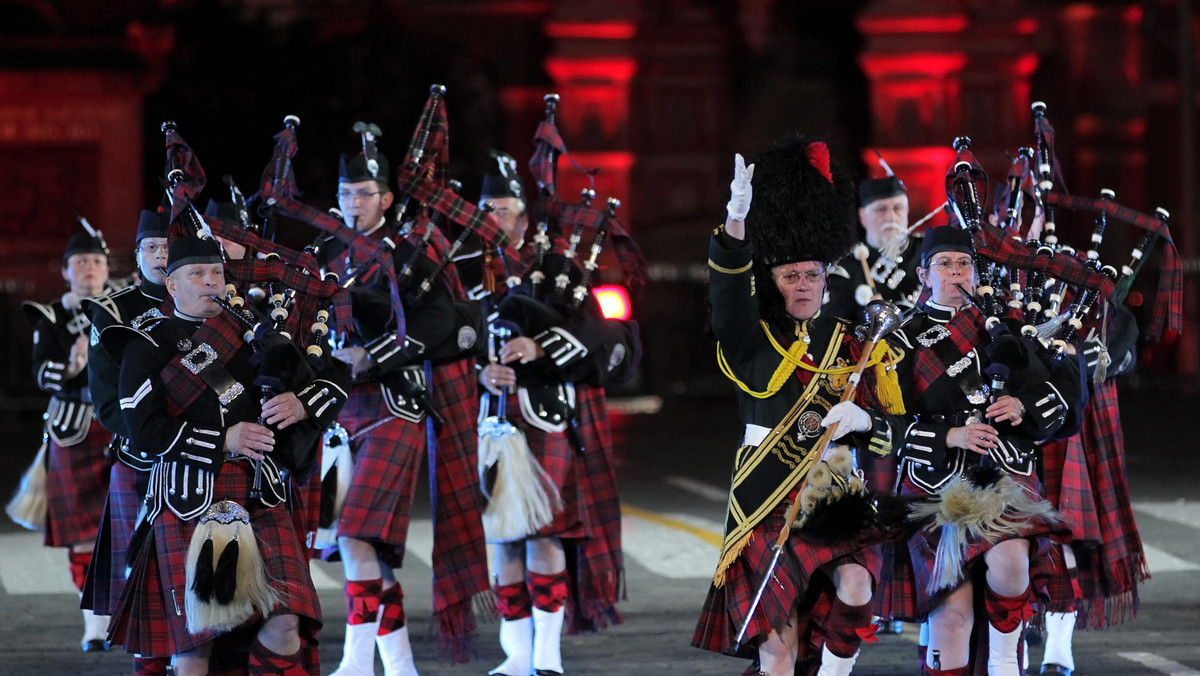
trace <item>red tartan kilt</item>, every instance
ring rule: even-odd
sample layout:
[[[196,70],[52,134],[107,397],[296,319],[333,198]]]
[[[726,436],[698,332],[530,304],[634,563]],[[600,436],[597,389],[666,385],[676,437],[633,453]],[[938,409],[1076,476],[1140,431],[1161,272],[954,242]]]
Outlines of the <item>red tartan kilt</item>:
[[[136,526],[136,521],[148,484],[149,472],[139,472],[120,462],[115,462],[111,466],[108,498],[104,513],[101,538],[106,541],[97,545],[88,572],[91,594],[91,607],[97,614],[108,615],[112,613],[125,583],[125,573],[128,547]]]
[[[111,623],[113,638],[131,652],[146,655],[166,656],[192,650],[216,638],[215,632],[189,634],[184,613],[187,551],[198,520],[183,521],[167,509],[154,521],[152,547],[145,548],[136,562]],[[247,507],[258,546],[272,587],[281,592],[282,600],[271,615],[294,614],[302,617],[301,636],[314,636],[322,621],[318,597],[312,582],[306,554],[295,531],[293,519],[286,504],[271,508],[249,505],[247,498],[253,478],[253,468],[250,462],[226,462],[218,475],[214,488],[214,499],[231,499]],[[252,618],[246,625],[257,625],[262,618]]]
[[[349,434],[354,455],[354,474],[339,518],[337,535],[373,542],[381,559],[388,566],[401,567],[403,560],[413,498],[419,473],[419,464],[426,448],[426,422],[415,423],[397,418],[388,412],[379,383],[371,383],[354,386],[338,420]],[[335,546],[322,551],[322,557],[328,560],[337,560],[337,550]]]
[[[885,536],[882,531],[871,529],[850,540],[832,543],[813,543],[793,529],[774,572],[777,582],[768,585],[747,629],[739,656],[756,657],[758,645],[768,636],[773,626],[786,618],[797,604],[807,607],[807,595],[824,586],[811,578],[823,567],[828,576],[837,565],[856,563],[866,568],[878,582],[883,562],[881,544]],[[773,548],[783,524],[785,514],[795,495],[795,491],[755,528],[749,542],[727,570],[724,586],[710,587],[691,645],[710,651],[728,654],[773,557]],[[810,615],[802,612],[798,629],[801,636],[809,635],[812,628],[807,626]]]
[[[1041,451],[1044,477],[1043,492],[1046,497],[1065,518],[1071,529],[1074,540],[1100,541],[1101,535],[1098,513],[1095,501],[1095,492],[1091,483],[1081,435],[1076,435],[1066,440],[1044,444]]]
[[[948,588],[929,594],[926,586],[934,573],[934,562],[942,530],[920,530],[905,543],[896,543],[885,552],[886,566],[877,601],[877,611],[880,616],[911,621],[922,621],[952,589]],[[1035,545],[1031,549],[1031,578],[1040,574],[1036,566],[1041,565],[1036,554],[1048,546],[1051,540],[1070,541],[1070,534],[1062,525],[1043,519],[1034,519],[1018,529],[1014,536],[1006,539],[1027,538]],[[982,556],[995,545],[982,539],[968,539],[963,559],[965,563],[964,580],[969,580],[972,570],[982,563]],[[1036,476],[1009,475],[1032,495],[1040,495]],[[929,495],[905,474],[900,485],[901,495]]]
[[[319,471],[314,471],[308,482],[301,484],[293,479],[291,487],[291,501],[290,508],[293,518],[293,525],[301,546],[309,558],[313,558],[316,553],[312,550],[320,520],[321,479]],[[323,450],[323,444],[318,444],[316,459],[316,466],[319,470],[321,458],[320,454]]]
[[[589,510],[581,490],[580,474],[583,470],[578,450],[572,444],[567,432],[547,432],[533,426],[523,419],[517,395],[513,394],[508,397],[507,406],[511,420],[524,434],[533,455],[559,491],[563,507],[550,524],[530,536],[569,538],[591,537],[591,528]]]
[[[110,465],[104,451],[113,437],[93,418],[85,438],[75,445],[64,447],[50,439],[46,480],[47,515],[44,545],[54,547],[69,547],[77,544],[94,542],[103,516],[108,489]]]

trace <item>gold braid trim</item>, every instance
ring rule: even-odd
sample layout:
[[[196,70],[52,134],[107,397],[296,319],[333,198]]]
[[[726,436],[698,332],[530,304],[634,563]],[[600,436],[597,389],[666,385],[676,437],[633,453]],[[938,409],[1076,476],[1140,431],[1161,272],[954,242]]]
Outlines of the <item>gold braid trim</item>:
[[[743,550],[753,538],[754,533],[751,530],[735,543],[731,544],[720,560],[716,571],[713,578],[713,585],[718,588],[722,587],[725,582],[728,569],[732,564],[740,555]]]
[[[752,267],[753,263],[748,263],[744,266],[739,268],[727,268],[719,265],[710,259],[708,261],[709,267],[721,273],[728,274],[740,274],[749,271]]]
[[[772,347],[782,356],[782,360],[770,379],[766,391],[754,391],[735,375],[727,360],[719,342],[717,348],[717,356],[718,364],[723,374],[747,394],[755,398],[764,399],[775,395],[783,386],[796,367],[816,374],[837,375],[844,375],[852,373],[857,369],[856,365],[824,369],[805,363],[802,358],[807,354],[808,345],[799,339],[792,344],[791,348],[785,349],[774,337],[765,321],[760,320],[760,324]],[[895,375],[894,364],[900,357],[890,354],[885,343],[879,342],[866,366],[877,366],[884,363],[885,357],[892,357],[891,380],[895,385],[894,401],[900,401],[898,382]],[[901,413],[904,406],[900,403]]]

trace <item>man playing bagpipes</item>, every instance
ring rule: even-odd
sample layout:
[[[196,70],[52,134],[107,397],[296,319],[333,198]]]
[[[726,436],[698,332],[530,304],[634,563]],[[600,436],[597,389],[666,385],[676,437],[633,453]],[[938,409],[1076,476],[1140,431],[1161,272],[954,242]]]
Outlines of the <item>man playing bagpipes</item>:
[[[174,317],[144,324],[140,330],[118,326],[107,328],[100,338],[110,353],[121,355],[120,403],[133,448],[150,452],[155,460],[147,496],[149,534],[141,544],[113,620],[113,639],[138,654],[173,655],[176,675],[208,674],[248,668],[249,674],[319,675],[315,638],[322,619],[301,539],[296,535],[287,502],[292,473],[311,465],[321,431],[333,421],[346,397],[345,369],[332,364],[316,374],[291,339],[258,323],[251,333],[249,315],[221,307],[226,290],[222,251],[215,239],[187,235],[171,242],[165,286],[175,305]]]
[[[119,402],[120,361],[109,354],[100,341],[100,335],[108,326],[123,325],[139,328],[147,322],[158,319],[171,310],[165,285],[168,248],[169,209],[141,211],[135,238],[135,257],[140,280],[137,284],[87,302],[93,327],[89,347],[88,367],[89,387],[97,417],[112,436],[110,447],[111,466],[108,493],[103,522],[93,550],[92,564],[88,569],[83,606],[101,615],[110,615],[115,608],[126,579],[129,547],[137,526],[139,513],[149,484],[150,471],[155,461],[153,453],[132,447]],[[135,675],[165,673],[167,657],[137,654],[134,658]]]
[[[390,188],[387,158],[376,150],[373,135],[359,155],[341,159],[337,198],[345,224],[377,244],[398,237],[392,254],[372,267],[357,249],[332,240],[322,252],[327,267],[352,285],[354,328],[339,335],[335,356],[351,365],[354,381],[349,400],[339,419],[354,452],[353,473],[337,523],[337,545],[324,553],[325,558],[340,557],[345,574],[348,618],[339,676],[372,674],[377,645],[388,676],[416,674],[401,592],[393,570],[402,566],[422,453],[427,451],[434,504],[435,539],[433,552],[435,617],[445,651],[456,661],[466,660],[465,644],[474,629],[471,600],[486,589],[486,557],[479,520],[481,501],[473,484],[474,426],[477,413],[472,370],[458,350],[452,289],[428,251],[396,235],[387,214],[395,198]],[[403,321],[403,345],[396,339],[399,321]]]
[[[62,260],[62,274],[70,289],[61,299],[49,304],[26,302],[21,306],[33,327],[33,370],[38,387],[52,397],[45,416],[44,443],[18,494],[8,506],[9,515],[26,528],[45,531],[45,546],[67,548],[72,579],[82,594],[87,569],[92,557],[92,547],[101,523],[109,481],[108,436],[95,414],[88,379],[90,320],[83,302],[115,290],[109,284],[108,250],[101,234],[81,219],[86,231],[70,236]],[[91,609],[84,609],[83,652],[106,650],[107,611],[96,616]],[[44,467],[44,489],[25,491],[40,484],[29,480]],[[28,512],[20,507],[30,504],[42,505]]]
[[[828,266],[849,252],[855,241],[853,187],[824,144],[794,135],[760,154],[749,168],[738,154],[726,224],[715,232],[709,244],[711,319],[722,370],[737,386],[740,415],[747,428],[735,457],[726,528],[719,564],[691,645],[756,660],[745,673],[778,676],[812,672],[819,661],[819,674],[850,674],[862,641],[873,634],[872,595],[882,564],[879,543],[887,536],[848,448],[828,444],[834,438],[864,454],[889,454],[893,429],[879,411],[901,412],[893,370],[897,356],[877,335],[862,343],[849,323],[822,312]],[[804,526],[792,528],[798,516]]]
[[[489,500],[483,519],[486,539],[496,545],[493,568],[501,617],[500,642],[507,659],[489,673],[513,676],[562,674],[561,632],[596,631],[621,620],[614,607],[621,594],[623,567],[620,545],[620,513],[603,385],[627,379],[641,356],[635,322],[604,319],[588,288],[588,278],[566,253],[577,250],[584,226],[563,218],[552,222],[553,184],[546,185],[537,205],[544,216],[536,233],[529,233],[530,203],[513,157],[493,152],[497,164],[485,176],[480,203],[488,204],[520,259],[477,257],[459,263],[465,280],[484,279],[484,289],[499,289],[484,298],[483,328],[489,335],[478,380],[484,391],[479,434],[481,482]],[[611,201],[607,212],[589,209],[568,212],[602,217],[601,228],[614,227],[616,201]],[[557,228],[579,232],[574,245],[566,245]],[[588,261],[594,266],[604,237],[598,234]]]

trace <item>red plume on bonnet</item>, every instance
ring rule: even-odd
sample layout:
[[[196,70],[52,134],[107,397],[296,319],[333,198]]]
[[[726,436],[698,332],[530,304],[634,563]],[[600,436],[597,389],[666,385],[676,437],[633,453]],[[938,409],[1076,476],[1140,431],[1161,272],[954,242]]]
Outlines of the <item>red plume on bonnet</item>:
[[[805,149],[806,156],[810,164],[819,171],[824,178],[831,183],[833,183],[833,178],[830,166],[830,154],[827,145],[822,142],[811,142]]]

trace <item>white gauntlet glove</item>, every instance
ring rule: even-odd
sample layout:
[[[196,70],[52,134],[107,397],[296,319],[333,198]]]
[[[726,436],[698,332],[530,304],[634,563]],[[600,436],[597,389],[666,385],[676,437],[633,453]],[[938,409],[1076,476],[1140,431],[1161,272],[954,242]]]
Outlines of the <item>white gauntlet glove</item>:
[[[751,180],[753,175],[754,164],[747,166],[741,154],[735,154],[735,175],[730,185],[731,197],[727,205],[727,214],[730,219],[736,221],[744,221],[748,213],[751,204],[752,192]]]
[[[872,423],[871,416],[863,409],[851,402],[841,402],[832,407],[820,423],[827,428],[836,424],[832,439],[835,440],[840,439],[850,433],[870,430]]]

